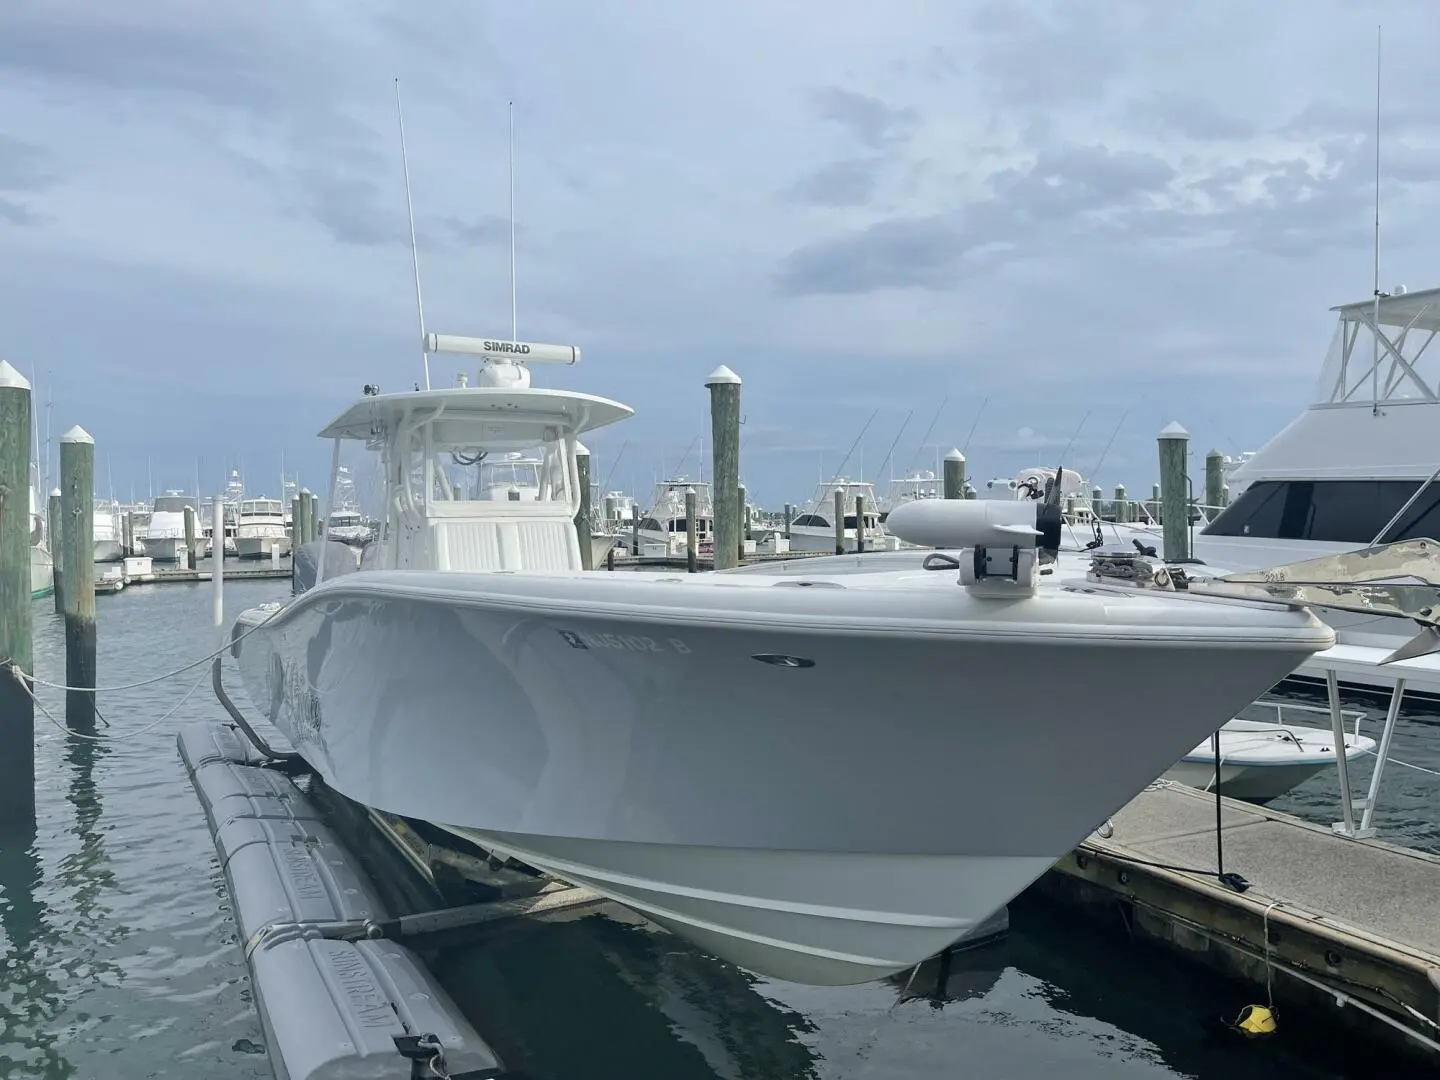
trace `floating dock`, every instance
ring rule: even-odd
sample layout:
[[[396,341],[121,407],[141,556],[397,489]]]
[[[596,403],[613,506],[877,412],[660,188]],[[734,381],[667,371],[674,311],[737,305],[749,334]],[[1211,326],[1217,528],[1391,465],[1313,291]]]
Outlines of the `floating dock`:
[[[1132,938],[1155,941],[1217,970],[1257,985],[1256,1003],[1272,1005],[1278,1016],[1288,1005],[1436,1066],[1440,1064],[1440,857],[1373,839],[1355,839],[1290,816],[1228,799],[1220,799],[1220,843],[1226,875],[1241,875],[1242,892],[1218,878],[1216,796],[1161,780],[1147,789],[1033,887],[1045,897],[1088,911],[1113,924],[1117,910]]]
[[[95,590],[97,595],[109,595],[121,592],[124,588],[144,584],[187,583],[211,582],[214,576],[210,569],[172,569],[125,575],[112,575],[96,579]],[[223,575],[224,581],[289,580],[293,574],[289,564],[277,568],[269,565],[255,569],[226,569]]]
[[[203,723],[185,727],[178,737],[179,748],[210,825],[233,904],[233,911],[253,981],[255,999],[275,1073],[284,1080],[430,1077],[478,1080],[502,1075],[503,1065],[412,951],[392,939],[403,921],[390,918],[357,863],[289,776],[263,764],[259,755],[234,728]]]

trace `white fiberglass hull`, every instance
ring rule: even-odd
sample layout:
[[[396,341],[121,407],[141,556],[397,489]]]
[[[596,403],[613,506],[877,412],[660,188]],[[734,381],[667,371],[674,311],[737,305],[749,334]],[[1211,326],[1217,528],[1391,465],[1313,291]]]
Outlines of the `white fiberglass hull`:
[[[185,548],[184,537],[165,537],[147,536],[145,543],[145,554],[156,562],[177,562]]]
[[[590,537],[591,553],[591,566],[596,569],[603,568],[606,564],[609,553],[620,541],[619,535],[612,533],[592,533]]]
[[[1220,729],[1220,762],[1221,792],[1224,796],[1263,804],[1279,797],[1323,771],[1336,769],[1333,731],[1292,724],[1234,719]],[[1215,771],[1213,743],[1207,738],[1164,774],[1166,779],[1205,790],[1213,790]],[[1355,761],[1376,749],[1376,741],[1367,737],[1347,734],[1345,741],[1346,761]]]
[[[834,529],[792,525],[790,532],[790,551],[795,552],[823,552],[836,555],[836,538]],[[899,546],[898,541],[882,531],[867,532],[865,540],[867,551],[896,550]],[[844,546],[847,553],[855,553],[857,544],[855,529],[846,529],[844,535]]]
[[[241,559],[271,558],[272,550],[279,547],[282,557],[290,552],[291,542],[289,536],[241,536],[235,538],[235,555]]]
[[[93,560],[97,563],[112,563],[122,561],[124,557],[123,547],[120,541],[112,539],[96,539],[93,543]]]
[[[813,589],[762,575],[459,574],[363,571],[327,581],[281,607],[243,613],[235,632],[270,621],[234,645],[250,696],[334,789],[363,804],[441,825],[628,905],[723,957],[767,975],[818,984],[859,983],[904,970],[966,936],[1197,742],[1333,637],[1308,614],[1267,607],[1054,592],[999,604],[897,575],[832,579]],[[1173,671],[1199,663],[1226,672],[1198,692],[1175,693]],[[1168,701],[1161,720],[1147,707],[1115,708],[1112,688],[1122,676],[1135,702]],[[1066,686],[1063,708],[1041,685]]]
[[[37,599],[51,595],[55,589],[53,559],[48,549],[41,545],[33,545],[30,549],[31,583],[31,599]]]

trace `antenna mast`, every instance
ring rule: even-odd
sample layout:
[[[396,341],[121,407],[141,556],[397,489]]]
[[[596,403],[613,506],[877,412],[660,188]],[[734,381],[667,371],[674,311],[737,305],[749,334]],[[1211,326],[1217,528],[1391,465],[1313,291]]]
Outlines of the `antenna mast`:
[[[510,259],[511,310],[512,318],[512,342],[518,340],[516,257],[515,189],[514,180],[514,104],[512,100],[509,104],[509,161],[508,172],[509,202]]]
[[[425,331],[420,273],[418,259],[418,249],[407,155],[399,81],[397,77],[394,81],[397,110],[397,117],[402,155],[402,161],[411,244],[418,317],[422,347],[422,359],[425,389],[429,390],[431,386]]]
[[[1382,27],[1377,25],[1376,54],[1375,132],[1375,172],[1373,278],[1374,307],[1372,333],[1373,354],[1372,375],[1372,415],[1379,415],[1378,381],[1380,357],[1380,302],[1382,295],[1380,288],[1380,200],[1381,168],[1380,152]]]

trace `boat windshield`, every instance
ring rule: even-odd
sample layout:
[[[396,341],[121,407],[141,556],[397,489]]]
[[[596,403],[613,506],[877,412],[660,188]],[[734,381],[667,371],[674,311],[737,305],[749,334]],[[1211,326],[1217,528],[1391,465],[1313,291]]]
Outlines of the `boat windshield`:
[[[167,495],[156,497],[153,506],[153,512],[160,513],[183,513],[187,507],[195,507],[196,500],[189,496],[179,495]]]

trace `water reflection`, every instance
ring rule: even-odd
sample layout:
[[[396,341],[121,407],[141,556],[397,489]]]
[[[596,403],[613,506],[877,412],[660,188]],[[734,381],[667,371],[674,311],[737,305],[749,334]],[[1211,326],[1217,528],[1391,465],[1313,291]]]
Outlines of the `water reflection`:
[[[50,913],[37,896],[43,879],[35,826],[0,827],[0,923],[6,939],[0,969],[0,1066],[60,1080],[75,1075],[74,1066],[56,1049],[50,1028],[66,1004],[66,995],[52,973],[54,963],[65,956],[65,943],[50,922]]]
[[[801,1037],[814,1035],[815,1025],[801,1013],[761,996],[758,978],[697,953],[672,936],[640,924],[617,910],[540,923],[516,924],[470,948],[449,951],[435,960],[435,972],[512,1068],[524,1076],[549,1080],[629,1080],[642,1075],[678,1080],[777,1080],[818,1076],[816,1053]],[[556,1023],[564,1023],[563,1037],[557,1036]]]

